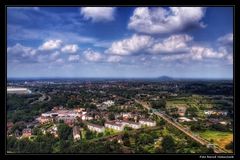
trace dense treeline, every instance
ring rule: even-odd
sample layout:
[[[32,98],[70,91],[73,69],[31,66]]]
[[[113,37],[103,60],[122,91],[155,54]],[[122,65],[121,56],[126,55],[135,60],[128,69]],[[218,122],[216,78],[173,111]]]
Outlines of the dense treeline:
[[[16,153],[121,153],[121,148],[120,144],[117,143],[117,141],[96,142],[80,141],[75,142],[72,140],[60,140],[55,138],[50,135],[45,135],[43,136],[39,136],[34,140],[30,140],[25,138],[23,139],[19,139],[19,140],[13,137],[8,137],[7,140],[7,150]]]

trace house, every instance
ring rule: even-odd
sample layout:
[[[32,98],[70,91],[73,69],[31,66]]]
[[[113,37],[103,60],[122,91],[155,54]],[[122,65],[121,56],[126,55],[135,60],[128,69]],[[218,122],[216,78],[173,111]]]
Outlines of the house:
[[[185,116],[186,111],[186,107],[184,106],[178,106],[180,107],[176,107],[178,108],[178,112],[179,116]]]
[[[38,120],[40,124],[43,124],[48,122],[52,122],[54,120],[50,117],[40,116],[42,117],[37,118],[37,122]]]
[[[89,123],[88,122],[87,126],[90,131],[94,131],[100,133],[105,131],[105,128],[102,126],[97,125]]]
[[[205,115],[209,115],[213,114],[214,111],[212,110],[205,110],[204,113]]]
[[[148,119],[140,119],[139,122],[140,125],[144,125],[149,126],[151,127],[156,126],[156,122]]]
[[[49,132],[55,136],[53,137],[58,137],[57,130],[57,126],[55,124],[47,130]],[[45,130],[45,132],[46,132],[46,131]]]
[[[32,130],[30,128],[27,128],[23,129],[22,133],[22,137],[30,137],[32,134]]]
[[[134,129],[138,129],[142,126],[138,123],[129,121],[123,121],[121,122],[125,128],[125,126],[126,126],[130,127]]]
[[[121,123],[116,123],[113,121],[108,121],[110,122],[105,122],[105,126],[106,128],[110,128],[115,130],[122,131],[124,127]]]
[[[131,113],[129,112],[127,113],[122,113],[122,114],[123,119],[127,119],[126,120],[133,117]]]
[[[73,129],[73,136],[74,140],[79,140],[81,137],[80,128],[78,126],[74,126]]]
[[[205,110],[204,113],[206,115],[212,115],[223,116],[227,116],[228,112],[226,111],[210,110]]]
[[[184,117],[179,117],[178,120],[178,122],[188,122],[193,121],[191,119]]]
[[[84,120],[92,120],[93,118],[93,116],[85,114],[83,115],[82,115],[81,119]]]
[[[76,119],[77,118],[69,116],[65,116],[63,117],[57,117],[57,121],[62,121],[60,120],[64,121],[64,123],[70,126],[74,126],[73,125]]]
[[[114,101],[110,100],[106,101],[102,103],[107,106],[108,107],[109,107],[115,104]]]
[[[223,125],[227,125],[229,123],[225,121],[220,121],[219,123]]]

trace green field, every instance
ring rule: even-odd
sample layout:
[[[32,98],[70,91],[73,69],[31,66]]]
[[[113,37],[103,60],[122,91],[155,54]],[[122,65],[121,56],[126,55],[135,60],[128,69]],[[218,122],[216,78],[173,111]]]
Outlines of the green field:
[[[225,146],[231,142],[232,140],[233,142],[233,133],[231,132],[226,132],[216,131],[206,130],[208,131],[200,132],[196,132],[196,134],[197,134],[203,138],[209,140],[209,141],[211,140],[220,147],[224,149],[225,149]]]

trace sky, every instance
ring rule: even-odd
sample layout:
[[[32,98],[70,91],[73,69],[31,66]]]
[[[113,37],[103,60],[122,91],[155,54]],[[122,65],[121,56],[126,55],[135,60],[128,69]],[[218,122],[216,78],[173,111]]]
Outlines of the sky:
[[[233,8],[229,7],[7,7],[7,78],[61,77],[96,77],[129,78],[151,78],[165,76],[180,78],[233,78]]]

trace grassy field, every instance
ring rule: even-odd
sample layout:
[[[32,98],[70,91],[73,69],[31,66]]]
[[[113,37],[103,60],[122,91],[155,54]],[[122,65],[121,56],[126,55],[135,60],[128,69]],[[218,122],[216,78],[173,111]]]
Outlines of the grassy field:
[[[212,139],[214,143],[218,145],[220,147],[224,149],[225,149],[225,145],[229,144],[232,140],[233,142],[233,133],[231,132],[225,132],[215,131],[207,130],[207,131],[195,133],[198,134],[205,139],[209,140],[210,141]]]

